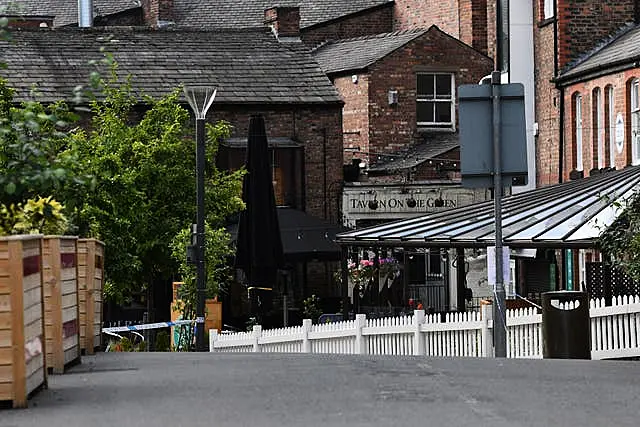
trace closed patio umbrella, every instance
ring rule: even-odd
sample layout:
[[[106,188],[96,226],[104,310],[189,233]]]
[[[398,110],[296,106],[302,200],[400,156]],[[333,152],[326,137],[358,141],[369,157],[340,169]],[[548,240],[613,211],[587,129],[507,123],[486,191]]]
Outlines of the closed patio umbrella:
[[[246,205],[246,209],[240,214],[240,220],[238,225],[237,248],[235,263],[236,268],[243,270],[249,287],[262,288],[271,288],[275,287],[277,270],[283,266],[283,252],[275,200],[264,119],[259,114],[250,117],[246,162],[247,173],[244,177],[242,197]]]

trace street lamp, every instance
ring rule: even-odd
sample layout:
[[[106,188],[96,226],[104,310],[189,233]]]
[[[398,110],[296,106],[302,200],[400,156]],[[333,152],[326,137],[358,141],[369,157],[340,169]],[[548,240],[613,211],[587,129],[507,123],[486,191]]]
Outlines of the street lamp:
[[[195,115],[196,129],[196,193],[197,215],[194,231],[196,236],[195,243],[194,259],[196,266],[197,279],[196,284],[197,292],[196,315],[196,351],[206,351],[204,339],[204,319],[206,286],[205,269],[205,216],[204,207],[205,203],[204,186],[205,152],[205,120],[207,112],[214,100],[217,91],[217,87],[207,86],[184,86],[185,96]]]

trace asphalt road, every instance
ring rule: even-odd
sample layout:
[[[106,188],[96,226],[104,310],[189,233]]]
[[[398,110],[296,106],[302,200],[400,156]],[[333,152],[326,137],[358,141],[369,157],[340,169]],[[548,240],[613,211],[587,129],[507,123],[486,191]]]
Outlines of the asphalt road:
[[[0,427],[44,426],[48,427],[155,426],[275,427],[292,426],[489,426],[493,427],[510,426],[640,426],[640,362],[473,359],[438,359],[418,357],[339,356],[333,355],[138,353],[104,353],[83,359],[83,363],[61,376],[50,376],[50,387],[32,398],[29,409],[0,411]]]

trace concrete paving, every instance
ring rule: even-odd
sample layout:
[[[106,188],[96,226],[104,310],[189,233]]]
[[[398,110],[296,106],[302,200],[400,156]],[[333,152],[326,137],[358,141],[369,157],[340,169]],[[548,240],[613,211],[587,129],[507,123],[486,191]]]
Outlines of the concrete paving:
[[[292,426],[489,426],[493,427],[510,426],[640,426],[640,366],[639,362],[476,359],[447,359],[443,358],[272,354],[104,353],[83,359],[83,363],[62,376],[50,376],[50,387],[32,398],[29,409],[0,411],[0,427],[44,426],[48,427],[155,426],[275,427]]]

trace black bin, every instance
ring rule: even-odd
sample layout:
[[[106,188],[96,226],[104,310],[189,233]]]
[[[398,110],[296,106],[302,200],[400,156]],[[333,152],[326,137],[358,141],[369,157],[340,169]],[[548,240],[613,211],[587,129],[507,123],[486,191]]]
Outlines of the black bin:
[[[591,343],[589,307],[589,301],[587,292],[573,291],[557,291],[542,294],[543,354],[544,358],[567,359],[591,359]],[[574,304],[572,309],[567,308],[569,304]]]

